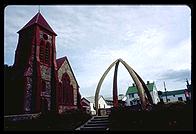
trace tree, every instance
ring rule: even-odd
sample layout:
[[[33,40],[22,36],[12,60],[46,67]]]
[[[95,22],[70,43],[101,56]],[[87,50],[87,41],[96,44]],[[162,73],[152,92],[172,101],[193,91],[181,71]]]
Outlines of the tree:
[[[11,112],[12,110],[13,112],[11,105],[12,105],[11,100],[13,98],[13,94],[11,90],[12,88],[12,66],[8,66],[7,64],[5,65],[4,66],[4,110],[5,114],[10,114]]]

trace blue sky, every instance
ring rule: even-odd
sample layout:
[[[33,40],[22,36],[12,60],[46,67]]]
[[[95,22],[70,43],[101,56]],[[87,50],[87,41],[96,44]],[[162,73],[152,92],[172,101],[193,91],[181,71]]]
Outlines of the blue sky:
[[[190,82],[191,78],[191,11],[189,7],[184,5],[172,5],[174,6],[164,5],[149,6],[141,5],[114,5],[105,6],[99,5],[94,6],[80,5],[74,6],[68,5],[64,6],[60,5],[51,6],[43,5],[41,8],[41,13],[52,28],[57,34],[56,40],[57,58],[67,56],[80,87],[81,96],[93,96],[99,80],[104,72],[113,61],[119,58],[121,58],[129,64],[142,78],[145,81],[155,82],[158,90],[164,91],[163,83],[165,80],[167,90],[173,90],[186,88],[186,77]],[[4,64],[12,65],[14,61],[15,52],[18,41],[18,36],[17,32],[38,12],[38,6],[18,6],[13,5],[5,7],[4,20]],[[118,93],[122,93],[125,94],[128,87],[133,81],[124,67],[120,63],[118,74]],[[112,85],[114,68],[112,69],[103,83],[100,93],[105,96],[111,96],[112,92]]]

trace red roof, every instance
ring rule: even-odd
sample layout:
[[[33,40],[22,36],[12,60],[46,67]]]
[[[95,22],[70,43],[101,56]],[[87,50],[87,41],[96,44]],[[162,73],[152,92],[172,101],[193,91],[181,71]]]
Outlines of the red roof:
[[[84,106],[90,106],[90,102],[85,98],[83,97],[80,102],[81,102],[81,105]]]
[[[57,69],[58,71],[60,67],[61,67],[65,60],[66,60],[70,68],[74,78],[78,86],[79,88],[79,86],[76,79],[70,64],[66,56],[63,57],[56,60],[57,65]]]
[[[60,58],[56,60],[57,66],[57,70],[59,70],[59,69],[66,59],[66,55],[65,57]]]
[[[20,30],[17,32],[21,32],[20,31],[27,28],[28,27],[34,25],[32,24],[37,24],[42,27],[46,29],[52,33],[56,35],[56,34],[52,29],[44,18],[41,14],[42,13],[38,12],[24,27]]]

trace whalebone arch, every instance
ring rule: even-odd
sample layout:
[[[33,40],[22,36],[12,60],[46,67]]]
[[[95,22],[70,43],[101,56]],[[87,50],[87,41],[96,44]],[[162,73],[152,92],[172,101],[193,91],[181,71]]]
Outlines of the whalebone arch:
[[[95,94],[95,103],[96,113],[98,113],[98,98],[101,87],[104,80],[108,73],[114,65],[116,65],[115,67],[115,71],[116,69],[118,70],[119,61],[121,63],[122,63],[129,73],[135,84],[137,88],[139,97],[141,101],[141,105],[144,110],[147,108],[147,104],[151,104],[153,103],[152,98],[147,87],[144,82],[141,78],[127,63],[121,59],[118,59],[112,63],[107,69],[102,76],[98,83]],[[146,92],[146,96],[145,94]],[[117,74],[117,71],[116,72]],[[115,77],[114,78],[115,80]],[[117,80],[117,77],[116,78]]]

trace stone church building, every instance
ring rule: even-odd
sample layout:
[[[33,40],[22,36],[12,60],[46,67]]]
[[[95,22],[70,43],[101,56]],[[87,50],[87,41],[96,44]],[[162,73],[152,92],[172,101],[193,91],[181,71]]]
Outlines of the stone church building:
[[[72,109],[76,109],[80,108],[80,100],[81,96],[79,90],[79,86],[77,82],[72,69],[68,60],[66,56],[62,58],[56,60],[56,44],[55,39],[57,35],[52,29],[44,18],[40,12],[38,12],[23,28],[18,31],[19,36],[17,48],[15,52],[15,59],[13,67],[14,75],[13,77],[15,86],[16,87],[13,92],[17,92],[16,100],[15,105],[18,109],[19,113],[36,113],[46,111],[52,111],[61,113],[66,110]]]

